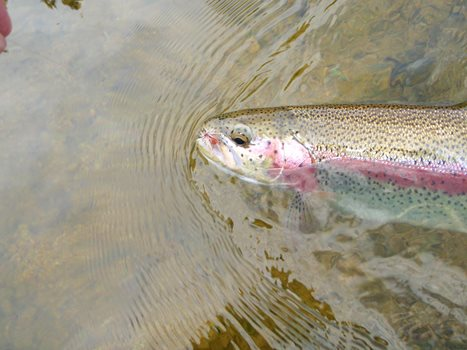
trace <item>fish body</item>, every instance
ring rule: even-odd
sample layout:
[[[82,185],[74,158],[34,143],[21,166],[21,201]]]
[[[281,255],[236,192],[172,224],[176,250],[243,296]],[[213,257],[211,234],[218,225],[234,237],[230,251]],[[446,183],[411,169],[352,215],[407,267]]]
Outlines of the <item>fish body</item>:
[[[301,193],[329,193],[343,210],[368,218],[383,217],[388,220],[459,230],[467,230],[467,112],[464,106],[436,107],[393,105],[323,105],[253,109],[227,113],[209,120],[198,141],[199,150],[206,158],[246,179],[261,183],[284,185]]]

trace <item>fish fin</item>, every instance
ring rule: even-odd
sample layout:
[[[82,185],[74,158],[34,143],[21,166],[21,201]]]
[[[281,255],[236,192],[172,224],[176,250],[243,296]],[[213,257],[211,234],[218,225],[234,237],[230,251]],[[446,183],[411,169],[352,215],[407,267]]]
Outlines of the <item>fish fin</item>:
[[[316,232],[324,229],[328,222],[330,214],[330,203],[329,199],[332,198],[331,194],[326,192],[319,192],[305,193],[297,191],[294,195],[290,202],[285,223],[285,226],[289,229],[297,232],[308,233]]]

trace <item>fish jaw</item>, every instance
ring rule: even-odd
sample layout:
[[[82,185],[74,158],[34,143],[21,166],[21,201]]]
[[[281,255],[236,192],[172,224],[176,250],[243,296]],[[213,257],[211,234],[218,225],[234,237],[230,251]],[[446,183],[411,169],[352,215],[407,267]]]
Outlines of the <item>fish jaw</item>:
[[[286,185],[304,192],[311,192],[317,190],[317,183],[314,174],[316,161],[310,153],[303,145],[292,138],[284,140],[276,138],[258,137],[247,147],[238,146],[228,137],[224,133],[204,131],[197,140],[198,147],[204,157],[216,165],[247,177],[256,182],[266,184]]]
[[[243,161],[242,160],[235,151],[229,140],[225,138],[225,136],[221,134],[217,134],[206,131],[201,134],[201,135],[197,140],[198,148],[201,152],[203,156],[207,158],[208,160],[217,164],[222,165],[234,171],[241,169],[243,165]]]
[[[310,166],[315,162],[308,150],[301,144],[292,138],[282,139],[258,136],[246,147],[239,146],[222,132],[204,131],[197,140],[198,147],[203,156],[216,165],[239,175],[248,177],[251,181],[264,184],[284,185],[306,191],[311,191],[317,187],[313,176],[314,168]]]

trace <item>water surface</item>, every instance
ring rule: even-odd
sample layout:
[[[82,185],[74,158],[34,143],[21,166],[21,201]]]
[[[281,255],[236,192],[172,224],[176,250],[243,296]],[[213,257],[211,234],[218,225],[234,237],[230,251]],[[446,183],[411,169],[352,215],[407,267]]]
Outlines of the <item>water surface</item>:
[[[378,226],[355,217],[335,214],[328,229],[306,235],[286,231],[280,223],[291,197],[286,191],[245,183],[206,164],[193,148],[201,124],[217,113],[241,108],[301,104],[368,102],[438,104],[465,102],[467,96],[465,3],[461,1],[262,1],[83,1],[79,12],[58,4],[53,11],[41,3],[8,3],[15,30],[8,40],[8,52],[0,56],[1,83],[0,116],[0,349],[261,349],[340,348],[423,349],[462,348],[467,346],[466,232],[449,232],[394,223]]]

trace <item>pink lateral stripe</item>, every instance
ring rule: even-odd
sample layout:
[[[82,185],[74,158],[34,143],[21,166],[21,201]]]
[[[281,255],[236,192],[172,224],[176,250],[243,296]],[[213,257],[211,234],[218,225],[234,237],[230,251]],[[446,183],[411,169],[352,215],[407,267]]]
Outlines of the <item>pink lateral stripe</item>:
[[[337,168],[341,168],[345,171],[354,171],[372,179],[384,183],[392,183],[401,188],[418,188],[444,192],[449,195],[467,195],[467,174],[463,173],[431,171],[423,168],[409,167],[396,164],[392,165],[385,162],[381,162],[355,159],[337,159],[335,158],[323,161]],[[316,178],[317,167],[308,163],[307,166],[291,168],[274,168],[269,171],[270,177],[276,177],[280,175],[280,181],[298,190],[305,192],[320,191],[320,186]]]
[[[345,171],[352,170],[377,181],[391,183],[402,188],[422,188],[434,191],[440,191],[450,195],[467,195],[467,172],[461,165],[449,164],[442,167],[429,167],[413,165],[407,165],[395,162],[341,157],[331,154],[321,153],[320,160],[333,166],[340,167]],[[308,152],[302,145],[295,141],[283,143],[275,139],[265,150],[265,154],[273,159],[273,168],[270,172],[271,176],[276,177],[282,171],[281,180],[299,190],[307,192],[318,190],[319,186],[315,177],[315,165],[316,160],[311,158]]]
[[[348,170],[351,169],[380,182],[391,182],[395,185],[404,188],[412,187],[417,188],[422,188],[435,191],[441,191],[451,195],[463,195],[467,194],[467,173],[460,171],[442,171],[435,169],[431,170],[423,167],[411,166],[406,166],[401,164],[368,160],[350,159],[331,160],[335,165],[340,166]]]

